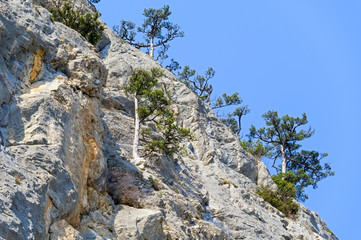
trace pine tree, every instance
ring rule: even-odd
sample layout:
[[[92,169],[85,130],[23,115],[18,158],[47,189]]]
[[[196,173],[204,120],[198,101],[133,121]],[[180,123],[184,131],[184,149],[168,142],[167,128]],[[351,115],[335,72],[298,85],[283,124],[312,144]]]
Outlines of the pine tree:
[[[159,78],[163,76],[163,71],[157,68],[152,68],[149,72],[145,70],[139,69],[135,70],[131,76],[129,81],[124,88],[126,93],[133,96],[135,113],[134,114],[134,124],[135,128],[134,132],[133,151],[133,158],[138,160],[139,136],[140,132],[143,136],[144,140],[147,144],[144,149],[147,156],[154,152],[159,152],[169,156],[177,152],[181,148],[180,145],[181,141],[188,139],[191,135],[188,129],[179,127],[174,116],[174,112],[170,109],[171,102],[169,94],[163,89],[156,88]],[[152,127],[148,127],[140,131],[140,126],[147,122],[151,124],[156,128],[156,133],[152,133]]]
[[[279,118],[277,111],[270,111],[262,115],[266,122],[267,128],[264,127],[257,130],[252,124],[250,131],[250,137],[258,139],[265,143],[272,153],[271,154],[274,161],[273,166],[276,170],[282,174],[283,178],[287,179],[295,185],[298,190],[298,199],[303,200],[306,195],[302,195],[304,188],[310,185],[316,188],[319,181],[334,174],[329,164],[321,164],[321,160],[329,154],[325,153],[320,153],[316,151],[310,151],[300,150],[301,146],[298,142],[311,137],[314,133],[314,129],[310,127],[307,129],[299,129],[308,123],[307,117],[305,113],[300,117],[295,118],[288,115]],[[275,166],[277,159],[281,159],[281,169]]]
[[[93,14],[89,13],[85,13],[82,9],[75,9],[74,5],[68,0],[57,0],[49,3],[48,6],[49,10],[52,14],[51,20],[55,21],[60,22],[73,29],[80,33],[86,40],[95,46],[101,39],[103,32],[105,28],[99,20],[100,13],[96,12]]]
[[[143,15],[146,17],[141,27],[137,27],[137,32],[143,34],[145,42],[139,42],[135,40],[136,34],[135,28],[136,28],[135,24],[129,21],[122,21],[120,26],[118,25],[113,27],[114,31],[119,34],[119,36],[130,44],[137,48],[144,48],[148,49],[148,54],[156,60],[160,60],[165,59],[168,57],[166,53],[170,46],[168,43],[176,38],[184,36],[184,32],[180,30],[179,26],[168,21],[171,12],[168,5],[166,5],[159,9],[149,8],[144,10]],[[154,52],[155,48],[159,48],[157,57],[154,57]]]

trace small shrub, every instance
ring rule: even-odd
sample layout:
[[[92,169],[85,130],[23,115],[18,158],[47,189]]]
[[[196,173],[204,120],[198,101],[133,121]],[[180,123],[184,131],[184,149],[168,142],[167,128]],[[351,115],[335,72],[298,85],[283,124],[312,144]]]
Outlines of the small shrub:
[[[110,185],[110,194],[114,200],[118,204],[122,204],[138,208],[142,208],[143,204],[141,202],[142,197],[143,199],[143,194],[139,186],[136,185],[136,180],[134,176],[127,172],[123,171],[119,169],[114,169],[110,171],[110,177],[109,181]]]
[[[174,192],[178,194],[179,194],[179,190],[177,189],[173,189]]]
[[[240,143],[243,149],[245,150],[255,157],[258,161],[263,157],[270,157],[270,148],[262,143],[258,138],[257,142],[250,139],[248,140],[241,140]]]
[[[266,201],[286,215],[288,217],[294,217],[297,213],[299,208],[298,204],[294,201],[296,196],[296,190],[294,186],[290,183],[284,180],[280,176],[274,175],[273,179],[278,187],[278,191],[274,191],[266,187],[262,186],[262,188],[256,190],[256,193],[262,197]]]
[[[70,0],[58,0],[52,2],[49,6],[49,10],[52,14],[52,20],[60,22],[73,29],[77,31],[92,44],[96,45],[99,40],[101,40],[104,29],[104,27],[100,21],[98,21],[99,13],[97,12],[93,14],[89,13],[86,13],[82,10],[74,10],[74,6],[72,6]]]
[[[158,179],[154,178],[151,176],[149,176],[148,179],[151,183],[153,188],[155,189],[153,190],[159,191],[161,188],[162,187]]]

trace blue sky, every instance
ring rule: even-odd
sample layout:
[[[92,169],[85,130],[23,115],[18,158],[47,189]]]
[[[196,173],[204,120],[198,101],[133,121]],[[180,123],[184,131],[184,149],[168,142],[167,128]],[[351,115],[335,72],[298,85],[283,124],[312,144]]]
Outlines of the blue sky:
[[[143,22],[143,8],[159,8],[166,4],[170,5],[172,13],[170,20],[180,25],[186,37],[172,41],[168,55],[178,61],[182,66],[189,65],[202,75],[209,66],[217,70],[212,82],[215,97],[225,92],[229,94],[237,91],[251,109],[251,113],[243,118],[243,134],[247,134],[250,124],[260,127],[264,125],[261,115],[269,110],[276,110],[282,115],[300,116],[304,111],[307,115],[311,126],[316,129],[315,135],[303,143],[304,149],[330,153],[325,160],[330,163],[336,175],[320,182],[318,189],[308,191],[310,199],[305,202],[306,206],[315,211],[325,220],[331,230],[342,240],[355,240],[360,239],[361,162],[359,156],[361,129],[360,125],[361,109],[361,23],[361,1],[311,0],[294,1],[286,0],[266,0],[182,1],[143,0],[123,1],[102,0],[97,6],[102,15],[102,19],[110,26],[117,24],[123,19],[132,21],[139,25]]]

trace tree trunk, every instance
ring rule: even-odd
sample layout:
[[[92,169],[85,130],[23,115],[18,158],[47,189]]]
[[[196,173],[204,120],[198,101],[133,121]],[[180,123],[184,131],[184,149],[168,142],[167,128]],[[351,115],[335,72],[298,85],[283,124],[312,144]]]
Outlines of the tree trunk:
[[[241,130],[241,116],[237,116],[239,117],[238,121],[238,125],[239,127],[237,131],[236,135],[239,135]]]
[[[149,39],[151,40],[150,43],[150,51],[149,55],[153,58],[154,58],[154,39],[153,38]]]
[[[134,127],[135,125],[134,133],[133,150],[133,157],[134,159],[138,159],[139,158],[138,154],[139,138],[139,123],[138,106],[138,100],[136,96],[134,96],[134,106],[135,110]]]
[[[284,173],[288,170],[286,168],[287,166],[286,158],[285,155],[284,147],[282,144],[281,146],[282,162],[282,173]]]

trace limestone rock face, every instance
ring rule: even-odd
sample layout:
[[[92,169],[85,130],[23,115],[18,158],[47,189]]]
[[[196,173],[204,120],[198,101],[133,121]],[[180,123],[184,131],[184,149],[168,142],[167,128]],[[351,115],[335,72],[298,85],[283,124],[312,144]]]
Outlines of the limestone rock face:
[[[131,158],[133,136],[134,110],[133,101],[121,90],[134,70],[138,68],[148,69],[161,66],[147,55],[125,43],[107,27],[102,40],[94,48],[80,34],[60,23],[52,22],[43,0],[7,0],[0,3],[0,239],[198,239],[337,239],[318,215],[300,204],[300,213],[293,219],[289,219],[254,193],[259,184],[275,188],[268,171],[262,162],[258,163],[240,147],[239,141],[206,105],[171,73],[166,71],[159,84],[165,86],[171,94],[178,124],[191,130],[194,136],[192,141],[183,143],[187,154],[169,159],[163,156],[137,161]],[[89,11],[96,10],[87,0],[77,0],[75,5]]]
[[[257,165],[258,167],[258,172],[257,185],[260,186],[264,186],[268,188],[273,190],[277,190],[277,185],[275,184],[270,176],[269,170],[267,168],[265,164],[261,161],[259,161]]]
[[[167,239],[163,231],[162,223],[164,219],[161,212],[147,209],[138,209],[125,206],[116,214],[114,222],[115,222],[114,227],[118,239],[143,239],[156,240]]]

